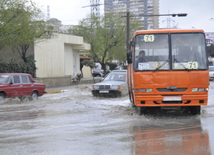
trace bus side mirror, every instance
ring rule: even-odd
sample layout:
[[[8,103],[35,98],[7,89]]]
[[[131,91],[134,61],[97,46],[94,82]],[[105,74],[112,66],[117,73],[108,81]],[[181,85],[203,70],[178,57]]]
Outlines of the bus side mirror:
[[[133,41],[129,41],[130,48],[131,46],[135,46],[135,42]]]
[[[210,47],[210,56],[214,56],[214,44],[211,44]]]
[[[127,53],[127,60],[128,64],[131,64],[132,62],[132,52],[130,51],[128,52]]]

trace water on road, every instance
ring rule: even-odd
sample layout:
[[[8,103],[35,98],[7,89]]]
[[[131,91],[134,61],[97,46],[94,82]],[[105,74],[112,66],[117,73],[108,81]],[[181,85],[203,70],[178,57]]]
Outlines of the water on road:
[[[191,116],[186,114],[182,114],[176,111],[165,111],[144,116],[139,116],[135,110],[131,105],[127,96],[116,98],[105,98],[93,97],[91,94],[91,85],[80,85],[72,89],[62,93],[54,94],[48,94],[41,97],[36,101],[31,102],[27,100],[21,102],[17,99],[10,99],[0,105],[0,152],[4,155],[44,155],[110,155],[117,155],[121,154],[126,155],[182,155],[202,154],[205,155],[214,154],[214,137],[213,133],[214,127],[213,123],[214,119],[214,86],[212,82],[209,92],[209,105],[202,107],[202,114],[199,116]]]

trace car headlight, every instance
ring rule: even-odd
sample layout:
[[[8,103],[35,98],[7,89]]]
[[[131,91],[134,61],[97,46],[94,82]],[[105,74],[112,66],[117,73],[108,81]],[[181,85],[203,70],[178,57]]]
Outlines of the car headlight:
[[[95,89],[99,89],[99,86],[97,85],[93,85],[92,88]]]
[[[120,86],[118,85],[113,85],[112,84],[111,89],[120,89]]]

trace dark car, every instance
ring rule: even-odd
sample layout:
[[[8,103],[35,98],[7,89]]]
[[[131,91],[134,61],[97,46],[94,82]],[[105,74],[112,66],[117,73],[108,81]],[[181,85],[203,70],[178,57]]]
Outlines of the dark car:
[[[124,71],[113,71],[108,74],[101,82],[97,83],[92,86],[92,95],[95,96],[114,96],[112,97],[122,96],[128,94],[127,79],[127,74],[126,70],[122,70]]]
[[[34,100],[38,99],[38,97],[43,95],[45,90],[45,84],[35,83],[34,79],[33,78],[30,74],[22,73],[0,73],[0,101],[2,101],[6,98],[10,98],[17,97],[21,99],[21,100],[25,97],[30,97],[30,100]]]
[[[209,66],[209,78],[210,80],[214,80],[214,66]]]

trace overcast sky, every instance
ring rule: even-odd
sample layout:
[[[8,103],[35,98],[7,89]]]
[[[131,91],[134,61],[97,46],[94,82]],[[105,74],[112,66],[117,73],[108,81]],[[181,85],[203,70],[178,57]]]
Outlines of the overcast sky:
[[[171,26],[171,27],[176,25],[180,28],[192,28],[203,29],[207,32],[214,32],[214,0],[159,0],[159,14],[178,13],[188,13],[187,17],[169,17],[163,16],[159,18],[159,27],[163,28],[164,27]],[[67,25],[71,24],[74,25],[78,24],[78,21],[86,17],[86,15],[90,13],[90,7],[82,7],[90,5],[90,0],[33,0],[37,3],[42,7],[44,11],[47,11],[48,4],[50,8],[50,17],[59,19],[63,25]],[[104,4],[104,0],[100,0],[100,4]],[[101,5],[101,14],[103,11],[103,5]],[[209,19],[213,18],[213,20]]]

